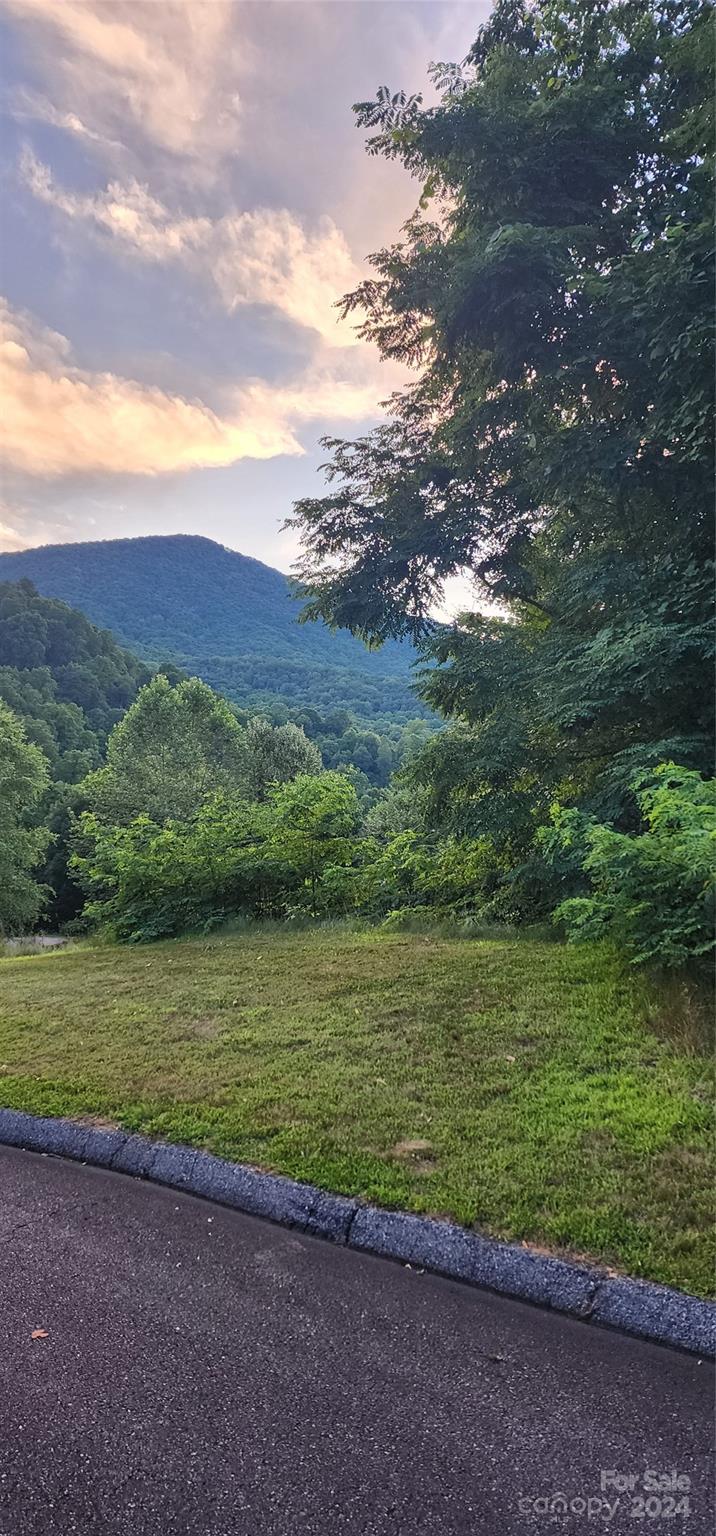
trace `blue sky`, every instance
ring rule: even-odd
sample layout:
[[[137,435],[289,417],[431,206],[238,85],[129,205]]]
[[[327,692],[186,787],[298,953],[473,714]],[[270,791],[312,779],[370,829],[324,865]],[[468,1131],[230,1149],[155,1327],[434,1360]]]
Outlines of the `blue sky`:
[[[416,202],[417,188],[399,167],[367,158],[350,109],[353,101],[372,96],[378,84],[430,91],[425,71],[430,60],[463,58],[489,4],[354,0],[237,0],[2,0],[0,48],[4,62],[2,168],[3,475],[0,502],[0,548],[151,533],[198,532],[287,570],[295,554],[293,535],[279,531],[295,497],[319,491],[320,437],[326,432],[355,435],[371,424],[400,378],[336,316],[332,302],[361,278],[368,253],[393,238]]]

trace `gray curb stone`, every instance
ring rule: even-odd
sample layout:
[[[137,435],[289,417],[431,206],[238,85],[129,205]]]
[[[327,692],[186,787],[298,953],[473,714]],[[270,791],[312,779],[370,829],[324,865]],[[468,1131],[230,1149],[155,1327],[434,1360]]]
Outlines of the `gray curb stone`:
[[[79,1160],[167,1185],[358,1250],[423,1268],[472,1285],[549,1308],[588,1321],[705,1356],[716,1354],[716,1304],[656,1285],[620,1277],[475,1234],[445,1220],[377,1209],[290,1179],[229,1162],[195,1149],[147,1140],[142,1136],[0,1108],[0,1143]]]
[[[192,1177],[192,1186],[194,1193],[218,1200],[242,1211],[269,1219],[280,1224],[296,1227],[339,1243],[347,1243],[351,1223],[359,1208],[357,1201],[322,1191],[308,1184],[302,1184],[282,1176],[267,1174],[243,1165],[228,1163],[207,1153],[198,1153]]]
[[[593,1315],[596,1321],[628,1333],[635,1333],[658,1341],[664,1339],[686,1350],[709,1356],[716,1354],[716,1304],[666,1288],[622,1277],[606,1278],[598,1289]]]
[[[423,1266],[475,1285],[582,1317],[590,1316],[596,1290],[595,1274],[585,1268],[468,1232],[448,1222],[363,1207],[358,1212],[350,1234],[351,1246]]]
[[[150,1177],[158,1150],[158,1144],[150,1142],[142,1136],[129,1134],[125,1138],[123,1144],[114,1158],[112,1165],[114,1170],[138,1177]],[[0,1113],[0,1137],[2,1132],[2,1121]]]

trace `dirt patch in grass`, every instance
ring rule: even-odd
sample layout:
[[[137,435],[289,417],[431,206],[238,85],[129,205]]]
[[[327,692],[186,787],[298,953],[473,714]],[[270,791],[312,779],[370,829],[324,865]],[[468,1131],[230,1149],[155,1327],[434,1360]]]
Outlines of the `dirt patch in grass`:
[[[408,1165],[414,1172],[424,1174],[432,1172],[436,1164],[437,1158],[431,1143],[427,1140],[419,1138],[401,1140],[392,1148],[392,1155],[400,1161]]]
[[[190,1020],[180,1038],[188,1040],[194,1039],[205,1040],[215,1040],[222,1032],[222,1024],[215,1017],[207,1016]]]
[[[108,1131],[115,1131],[121,1128],[117,1122],[98,1115],[80,1115],[71,1117],[76,1123],[89,1129]]]

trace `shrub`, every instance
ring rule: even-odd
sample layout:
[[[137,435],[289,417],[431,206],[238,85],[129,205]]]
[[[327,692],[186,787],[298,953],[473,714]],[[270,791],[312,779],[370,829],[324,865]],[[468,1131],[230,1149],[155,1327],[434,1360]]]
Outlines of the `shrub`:
[[[553,822],[568,851],[576,833],[584,845],[582,868],[591,886],[589,894],[564,900],[555,910],[555,921],[563,924],[571,941],[610,938],[629,953],[633,964],[655,963],[673,969],[705,955],[714,948],[714,896],[716,881],[716,780],[704,781],[697,772],[667,762],[636,780],[634,786],[644,828],[637,836],[626,835],[604,824],[574,824],[574,819],[557,811]]]
[[[72,867],[91,898],[84,912],[89,922],[110,930],[118,940],[137,942],[172,936],[191,929],[212,927],[238,911],[270,916],[281,910],[280,895],[289,877],[276,850],[268,846],[274,822],[269,807],[216,797],[206,804],[190,822],[170,821],[161,827],[146,817],[138,817],[128,826],[105,827],[89,812],[80,818]]]

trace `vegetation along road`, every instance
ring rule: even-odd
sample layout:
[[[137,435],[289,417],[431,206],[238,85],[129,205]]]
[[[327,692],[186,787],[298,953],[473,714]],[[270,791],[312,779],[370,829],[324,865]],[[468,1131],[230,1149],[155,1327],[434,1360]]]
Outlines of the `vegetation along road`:
[[[694,1019],[681,1015],[607,950],[522,939],[482,941],[336,926],[293,933],[267,926],[239,935],[165,942],[151,946],[78,945],[56,953],[0,959],[0,1103],[36,1113],[93,1117],[283,1172],[379,1204],[447,1215],[487,1232],[577,1254],[704,1296],[711,1288],[713,1227],[709,1119],[710,1054]]]

